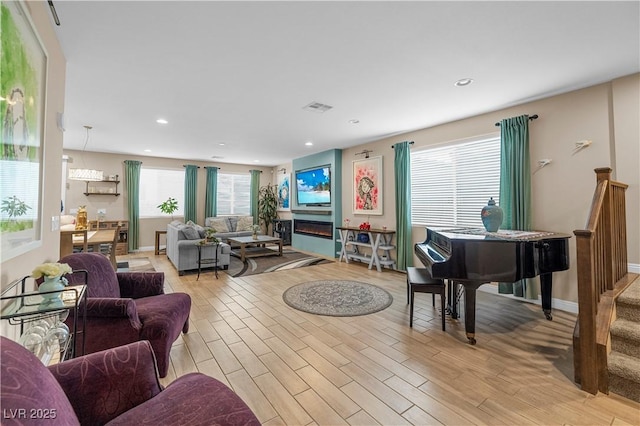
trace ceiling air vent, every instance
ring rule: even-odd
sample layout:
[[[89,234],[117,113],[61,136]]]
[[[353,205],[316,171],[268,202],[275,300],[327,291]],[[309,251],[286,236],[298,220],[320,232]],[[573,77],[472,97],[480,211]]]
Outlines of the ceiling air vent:
[[[303,109],[309,111],[317,113],[323,113],[333,108],[332,106],[324,104],[317,102],[313,102],[303,107]]]

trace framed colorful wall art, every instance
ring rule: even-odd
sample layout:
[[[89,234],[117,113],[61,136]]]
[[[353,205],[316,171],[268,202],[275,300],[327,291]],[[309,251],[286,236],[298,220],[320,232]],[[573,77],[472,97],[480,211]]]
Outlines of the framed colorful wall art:
[[[277,176],[277,185],[278,207],[278,211],[290,211],[290,195],[291,181],[290,174],[283,173]]]
[[[382,156],[377,157],[367,158],[353,161],[353,214],[376,215],[383,215],[382,166]]]

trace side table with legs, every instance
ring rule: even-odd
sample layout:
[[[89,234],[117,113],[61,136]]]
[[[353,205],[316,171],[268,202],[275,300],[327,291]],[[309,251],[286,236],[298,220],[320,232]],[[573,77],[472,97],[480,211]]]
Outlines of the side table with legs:
[[[218,252],[220,248],[220,242],[207,242],[203,241],[196,243],[196,245],[198,252],[198,274],[196,280],[198,280],[201,272],[202,265],[214,265],[215,277],[218,280],[218,271],[219,267]],[[214,250],[215,254],[214,258],[202,258],[202,248],[211,246],[215,246]]]
[[[166,248],[162,249],[160,245],[160,236],[164,234],[166,237],[167,231],[165,230],[156,230],[155,233],[155,255],[166,254]]]

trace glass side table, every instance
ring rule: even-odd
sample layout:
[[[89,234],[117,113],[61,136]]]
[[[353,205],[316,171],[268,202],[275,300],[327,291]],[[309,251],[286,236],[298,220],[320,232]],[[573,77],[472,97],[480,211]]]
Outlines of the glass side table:
[[[205,265],[207,266],[212,265],[214,266],[215,278],[218,279],[218,273],[219,265],[218,254],[220,243],[219,241],[211,242],[207,242],[203,240],[195,244],[198,250],[198,274],[196,280],[198,280],[200,275],[202,266]],[[214,258],[202,258],[202,248],[211,246],[215,246],[214,251],[215,253]]]
[[[33,348],[38,348],[36,355],[47,365],[51,359],[54,353],[44,349],[46,345],[51,345],[55,339],[61,360],[75,358],[77,346],[81,356],[84,352],[86,323],[86,305],[87,289],[86,285],[71,285],[62,290],[43,292],[34,291],[26,292],[26,282],[31,276],[27,276],[10,284],[0,295],[0,320],[6,320],[12,325],[20,325],[21,342],[25,347],[27,338],[25,331],[36,334],[46,333],[42,338],[40,343],[31,342]],[[44,303],[45,299],[43,294],[60,293],[60,298],[54,303]],[[68,315],[72,315],[72,326],[70,331],[64,323]],[[79,315],[82,317],[82,329],[78,328]],[[86,284],[87,271],[74,271],[74,273],[84,273]]]

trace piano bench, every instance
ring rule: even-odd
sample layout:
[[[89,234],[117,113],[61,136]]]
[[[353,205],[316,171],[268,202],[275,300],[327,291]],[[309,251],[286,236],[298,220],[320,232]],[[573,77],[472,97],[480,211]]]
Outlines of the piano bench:
[[[408,302],[410,305],[410,327],[412,327],[414,306],[414,293],[432,293],[432,303],[435,307],[435,294],[439,294],[441,302],[442,330],[445,331],[445,314],[446,310],[445,305],[445,295],[446,287],[443,279],[433,279],[426,268],[407,267],[407,290]]]

